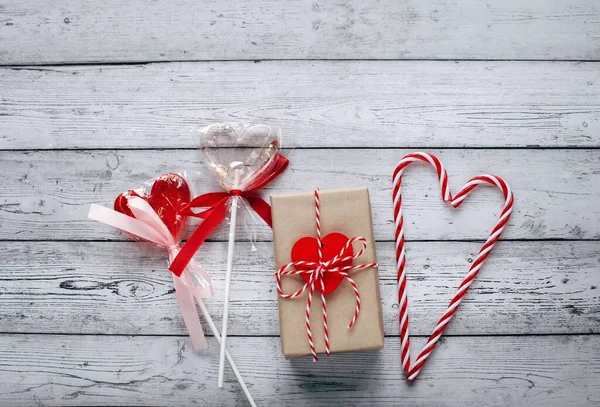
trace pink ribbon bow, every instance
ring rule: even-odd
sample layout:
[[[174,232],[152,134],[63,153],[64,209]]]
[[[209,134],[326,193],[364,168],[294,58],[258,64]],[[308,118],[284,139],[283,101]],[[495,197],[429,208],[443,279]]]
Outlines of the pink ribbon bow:
[[[110,225],[130,234],[168,249],[170,264],[180,251],[180,247],[171,234],[167,227],[147,201],[138,197],[130,197],[127,204],[136,218],[131,217],[121,213],[96,204],[91,204],[88,218]],[[194,297],[200,299],[214,296],[214,290],[211,277],[200,265],[192,261],[187,266],[182,274],[178,277],[172,273],[176,295],[185,324],[190,336],[194,351],[208,347],[196,307]]]

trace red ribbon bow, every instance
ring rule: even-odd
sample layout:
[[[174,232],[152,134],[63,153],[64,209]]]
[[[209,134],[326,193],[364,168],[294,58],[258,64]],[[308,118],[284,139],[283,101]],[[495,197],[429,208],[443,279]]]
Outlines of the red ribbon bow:
[[[279,153],[275,157],[274,162],[269,168],[258,174],[255,180],[244,190],[235,189],[228,192],[214,192],[201,195],[195,198],[188,204],[186,209],[187,215],[205,219],[192,234],[168,269],[178,276],[182,273],[196,252],[208,237],[225,218],[227,214],[227,203],[230,198],[238,196],[244,198],[252,208],[268,225],[272,227],[271,206],[255,193],[271,182],[287,168],[290,161]],[[190,208],[209,208],[199,213],[194,213]]]

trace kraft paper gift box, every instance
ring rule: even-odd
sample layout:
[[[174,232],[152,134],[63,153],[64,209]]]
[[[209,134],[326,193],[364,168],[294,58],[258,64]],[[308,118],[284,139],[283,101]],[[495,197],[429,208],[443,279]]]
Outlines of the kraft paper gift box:
[[[348,324],[354,313],[356,300],[354,292],[348,281],[342,281],[335,291],[326,296],[329,339],[331,353],[368,350],[380,350],[383,346],[383,324],[378,272],[375,267],[361,270],[353,270],[348,273],[358,287],[361,303],[360,314],[354,326],[349,329]],[[319,191],[321,229],[323,237],[332,232],[339,232],[349,237],[365,237],[367,245],[365,252],[359,257],[353,260],[352,265],[376,263],[376,253],[369,196],[367,188]],[[315,204],[314,191],[297,194],[283,194],[271,195],[274,246],[276,270],[291,261],[292,246],[300,239],[307,236],[316,237]],[[283,353],[286,358],[295,358],[311,354],[306,328],[305,319],[308,289],[298,297],[289,299],[278,297],[281,344]],[[323,353],[325,349],[322,307],[320,292],[314,291],[310,318],[313,340],[317,353]],[[283,293],[291,293],[301,288],[305,283],[301,276],[294,275],[286,275],[281,277],[281,285]],[[353,247],[356,254],[361,247],[356,242]]]

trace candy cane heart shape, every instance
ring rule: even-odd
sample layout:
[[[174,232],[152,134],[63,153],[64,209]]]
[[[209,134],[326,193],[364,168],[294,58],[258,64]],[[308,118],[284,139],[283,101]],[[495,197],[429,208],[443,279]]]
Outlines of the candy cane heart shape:
[[[510,188],[502,178],[492,175],[481,175],[471,178],[457,195],[452,196],[448,183],[448,174],[439,159],[431,154],[418,152],[405,155],[397,165],[393,175],[393,196],[396,250],[397,278],[401,348],[401,363],[409,381],[413,381],[417,376],[433,351],[437,342],[456,311],[458,307],[508,222],[514,205],[514,196]],[[460,284],[458,289],[414,364],[411,364],[408,313],[408,302],[406,282],[406,265],[404,223],[402,211],[402,198],[401,187],[403,172],[412,162],[420,162],[429,163],[436,170],[441,187],[442,199],[453,207],[457,209],[474,189],[481,185],[489,185],[498,187],[502,192],[505,198],[504,207],[494,228],[472,264],[468,272]]]

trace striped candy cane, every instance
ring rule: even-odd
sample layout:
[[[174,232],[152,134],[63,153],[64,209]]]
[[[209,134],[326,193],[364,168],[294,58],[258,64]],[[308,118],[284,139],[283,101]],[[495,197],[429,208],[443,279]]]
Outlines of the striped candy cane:
[[[498,176],[490,175],[482,175],[471,178],[457,195],[453,197],[450,192],[447,172],[439,159],[431,154],[418,152],[404,156],[397,165],[393,175],[393,194],[396,252],[397,277],[401,347],[401,363],[409,381],[413,381],[417,376],[430,355],[448,323],[449,323],[469,288],[508,222],[514,205],[514,195],[504,180]],[[437,172],[441,188],[442,197],[445,202],[449,202],[454,208],[458,208],[467,197],[477,186],[486,184],[498,187],[502,192],[505,199],[504,208],[488,239],[481,248],[477,257],[470,267],[469,271],[459,286],[457,291],[414,364],[411,365],[408,314],[408,302],[406,284],[406,264],[404,230],[404,222],[402,212],[402,200],[401,189],[402,175],[407,166],[417,160],[431,164]]]

